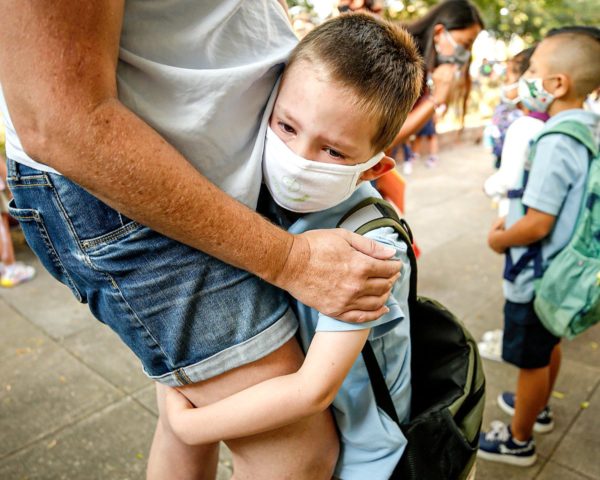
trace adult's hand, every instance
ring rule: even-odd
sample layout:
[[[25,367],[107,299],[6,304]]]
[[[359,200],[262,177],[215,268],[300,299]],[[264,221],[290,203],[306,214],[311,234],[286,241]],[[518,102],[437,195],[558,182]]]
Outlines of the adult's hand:
[[[302,302],[327,315],[349,322],[362,322],[375,320],[388,311],[385,305],[393,284],[399,276],[402,265],[400,261],[388,260],[394,255],[395,251],[369,239],[341,229],[335,230],[315,230],[295,236],[292,246],[283,269],[274,282]]]
[[[438,104],[444,104],[448,102],[452,89],[456,83],[456,76],[459,67],[455,64],[440,64],[432,73],[432,78],[434,85],[433,93],[432,94],[434,101]]]

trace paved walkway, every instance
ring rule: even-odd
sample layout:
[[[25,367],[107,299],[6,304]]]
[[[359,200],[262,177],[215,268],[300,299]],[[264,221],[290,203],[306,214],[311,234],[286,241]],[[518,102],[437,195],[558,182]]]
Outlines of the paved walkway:
[[[0,480],[64,479],[75,480],[107,479],[111,480],[142,479],[156,416],[153,387],[141,372],[138,363],[113,334],[93,319],[84,306],[77,304],[68,290],[41,271],[35,281],[11,290],[0,290]],[[429,171],[419,163],[409,181],[407,200],[407,216],[422,251],[419,284],[421,293],[437,298],[462,318],[477,338],[486,330],[500,326],[502,301],[500,284],[501,258],[487,249],[485,241],[488,227],[496,215],[481,191],[481,183],[491,171],[491,160],[479,147],[457,146],[444,151],[438,168]],[[552,403],[557,418],[555,432],[537,439],[541,460],[535,466],[525,469],[483,462],[478,465],[478,479],[600,480],[600,348],[600,327],[565,345],[563,367]],[[514,386],[515,370],[508,365],[485,361],[488,384],[486,423],[495,418],[508,419],[493,402],[499,391]],[[231,464],[225,451],[219,470],[219,480],[230,478]],[[32,261],[31,253],[23,246],[18,253],[22,259]]]

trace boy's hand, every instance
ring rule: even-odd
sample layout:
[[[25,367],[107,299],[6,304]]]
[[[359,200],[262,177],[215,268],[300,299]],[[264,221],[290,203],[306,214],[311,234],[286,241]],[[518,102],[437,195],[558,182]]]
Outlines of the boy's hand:
[[[185,436],[187,432],[187,424],[184,412],[195,408],[193,404],[181,393],[175,388],[166,386],[161,384],[157,384],[157,387],[161,392],[164,397],[164,410],[163,412],[171,430],[182,440]]]
[[[375,320],[389,311],[385,304],[401,269],[401,262],[389,259],[395,254],[395,250],[381,245],[369,239],[342,229],[333,230],[315,230],[296,235],[284,268],[275,283],[290,293],[300,301],[326,315],[348,322],[363,322]]]
[[[494,222],[489,233],[488,238],[488,244],[492,250],[493,250],[497,253],[501,254],[505,252],[507,247],[502,241],[502,238],[505,231],[505,218],[501,217]]]

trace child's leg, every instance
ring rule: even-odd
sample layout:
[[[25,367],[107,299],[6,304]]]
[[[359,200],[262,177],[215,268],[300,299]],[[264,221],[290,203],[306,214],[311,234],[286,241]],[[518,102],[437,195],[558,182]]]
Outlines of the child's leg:
[[[551,356],[550,365],[550,384],[549,389],[548,396],[546,400],[546,404],[548,403],[556,381],[560,368],[562,356],[562,352],[560,343],[553,348]]]
[[[518,379],[515,400],[515,413],[512,421],[511,428],[514,438],[520,441],[526,441],[531,438],[534,424],[539,413],[546,405],[550,392],[550,366],[532,369],[520,369]]]
[[[437,157],[439,150],[439,146],[437,134],[433,134],[430,138],[430,154],[431,156],[435,156]]]
[[[503,343],[503,359],[519,368],[519,373],[515,395],[515,411],[511,426],[513,437],[519,441],[526,441],[531,438],[534,424],[538,415],[546,405],[558,373],[561,359],[561,353],[559,339],[546,330],[535,313],[532,301],[526,304],[518,304],[507,301],[505,305],[505,325]]]
[[[14,250],[12,240],[10,233],[10,228],[7,215],[3,213],[0,220],[0,261],[5,265],[10,265],[15,263]]]
[[[422,153],[422,147],[423,149],[422,143],[423,137],[419,136],[416,136],[413,145],[412,150],[413,148],[413,154],[417,157],[421,155]]]

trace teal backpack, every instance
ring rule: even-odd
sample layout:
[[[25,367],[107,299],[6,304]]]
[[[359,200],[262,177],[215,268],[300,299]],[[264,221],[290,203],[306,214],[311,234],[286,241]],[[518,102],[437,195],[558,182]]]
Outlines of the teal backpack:
[[[589,151],[591,160],[583,199],[573,235],[566,247],[553,258],[545,273],[541,269],[541,250],[539,245],[532,245],[516,264],[510,265],[510,255],[507,255],[507,265],[504,278],[513,279],[526,264],[533,260],[535,273],[535,293],[534,308],[543,325],[553,334],[560,337],[572,338],[600,321],[600,162],[599,147],[590,129],[585,125],[576,121],[565,121],[544,130],[535,138],[529,154],[530,164],[535,156],[535,147],[540,138],[548,134],[559,133],[570,136],[585,146]],[[509,192],[509,197],[516,198],[523,190]],[[529,172],[525,172],[525,183]]]
[[[389,390],[370,344],[367,340],[362,353],[378,407],[399,425],[408,442],[402,457],[389,480],[465,480],[472,477],[476,457],[485,401],[485,379],[481,361],[475,341],[461,322],[449,311],[436,301],[417,295],[417,264],[412,245],[412,235],[406,222],[400,218],[390,204],[379,198],[367,198],[350,210],[339,223],[339,227],[362,234],[381,227],[392,227],[408,246],[408,255],[411,267],[409,298],[411,349],[411,383],[412,387],[411,418],[405,423],[400,423]]]

